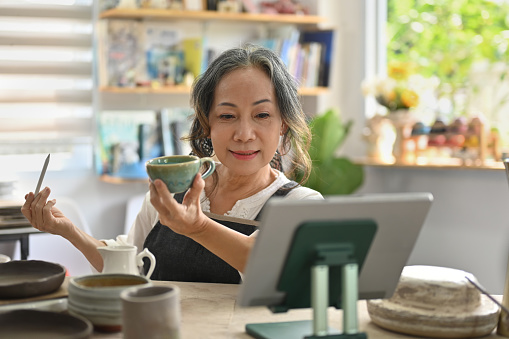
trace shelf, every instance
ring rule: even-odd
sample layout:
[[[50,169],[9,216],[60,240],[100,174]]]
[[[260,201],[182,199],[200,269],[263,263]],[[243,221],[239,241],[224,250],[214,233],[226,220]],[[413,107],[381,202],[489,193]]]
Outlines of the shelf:
[[[112,184],[116,184],[137,183],[147,183],[148,185],[148,178],[141,178],[133,179],[117,177],[105,174],[104,174],[100,176],[100,181]]]
[[[146,18],[153,19],[170,19],[187,20],[210,21],[231,21],[248,22],[271,23],[287,24],[310,25],[315,25],[324,21],[323,17],[312,15],[299,15],[281,14],[277,15],[263,14],[239,13],[234,13],[211,11],[195,11],[173,10],[142,8],[140,9],[111,9],[100,13],[99,18],[102,19],[142,19]]]
[[[184,86],[169,86],[167,87],[154,88],[148,87],[101,87],[99,91],[105,93],[128,94],[190,94],[190,87]]]
[[[327,87],[314,87],[312,88],[300,88],[299,90],[299,94],[303,96],[318,96],[318,95],[327,93],[329,90],[329,88]]]
[[[101,87],[100,92],[104,93],[127,94],[190,94],[190,88],[186,86],[170,86],[168,87],[153,88],[147,87]],[[303,88],[299,89],[300,95],[305,96],[315,96],[326,93],[330,90],[326,87],[316,87],[314,88]]]
[[[399,168],[428,169],[454,169],[477,170],[505,170],[504,165],[502,161],[489,160],[485,160],[483,164],[475,164],[467,165],[462,163],[460,159],[428,159],[422,160],[416,163],[404,163],[384,162],[366,157],[352,159],[354,163],[361,165],[376,167]]]

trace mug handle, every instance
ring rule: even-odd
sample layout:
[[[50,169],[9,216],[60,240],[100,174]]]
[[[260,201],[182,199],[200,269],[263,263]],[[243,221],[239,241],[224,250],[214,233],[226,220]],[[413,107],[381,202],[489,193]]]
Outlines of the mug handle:
[[[205,163],[209,163],[210,165],[206,172],[202,174],[202,178],[204,179],[206,178],[214,172],[215,168],[215,162],[212,158],[208,157],[203,157],[205,158],[200,158],[200,164],[202,165]]]
[[[143,258],[145,257],[149,259],[150,263],[150,265],[148,273],[146,274],[146,278],[149,279],[153,272],[155,268],[156,260],[154,255],[146,248],[136,256],[137,260],[137,263],[138,267],[139,267],[143,266]]]

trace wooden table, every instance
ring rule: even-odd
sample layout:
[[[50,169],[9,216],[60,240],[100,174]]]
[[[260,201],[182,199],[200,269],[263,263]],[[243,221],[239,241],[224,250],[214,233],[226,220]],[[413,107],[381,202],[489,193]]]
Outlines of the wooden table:
[[[253,339],[245,331],[245,325],[249,323],[278,322],[304,320],[312,319],[311,309],[294,310],[281,314],[274,314],[264,307],[250,307],[246,308],[240,307],[236,304],[236,298],[240,285],[174,282],[167,282],[153,281],[157,285],[175,285],[180,288],[181,294],[182,323],[181,328],[182,339],[213,339],[234,338]],[[358,301],[358,316],[360,330],[367,333],[369,339],[383,339],[416,338],[384,330],[371,322],[367,310],[365,301]],[[341,330],[342,326],[342,311],[330,307],[328,311],[329,321],[329,326]],[[93,339],[118,339],[123,338],[122,333],[107,334],[95,332]],[[493,333],[485,338],[506,338]]]

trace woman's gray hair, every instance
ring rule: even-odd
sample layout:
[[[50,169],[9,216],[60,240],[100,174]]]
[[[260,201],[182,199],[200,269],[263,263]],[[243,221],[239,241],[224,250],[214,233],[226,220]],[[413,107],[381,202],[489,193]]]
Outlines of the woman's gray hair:
[[[214,93],[218,84],[223,77],[233,71],[242,68],[255,67],[264,71],[272,81],[278,106],[283,120],[287,127],[282,139],[281,150],[283,154],[291,153],[292,166],[286,174],[294,178],[298,171],[302,176],[301,183],[307,180],[311,167],[311,161],[309,157],[308,150],[311,139],[311,134],[306,121],[306,116],[303,111],[298,91],[298,83],[288,71],[286,66],[278,55],[269,49],[250,44],[243,47],[229,49],[222,53],[210,64],[205,72],[194,81],[191,96],[191,106],[195,109],[189,139],[193,153],[200,157],[211,155],[207,153],[206,140],[210,135],[209,115],[214,97]]]

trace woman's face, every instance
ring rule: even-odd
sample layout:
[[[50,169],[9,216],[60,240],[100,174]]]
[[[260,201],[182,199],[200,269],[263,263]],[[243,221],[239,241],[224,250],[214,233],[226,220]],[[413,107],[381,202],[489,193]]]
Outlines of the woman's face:
[[[250,67],[233,71],[222,78],[215,89],[214,98],[209,117],[211,138],[215,154],[220,162],[230,170],[239,175],[250,175],[265,167],[270,170],[269,163],[275,154],[283,127],[282,117],[277,105],[273,84],[265,73],[259,69]]]

